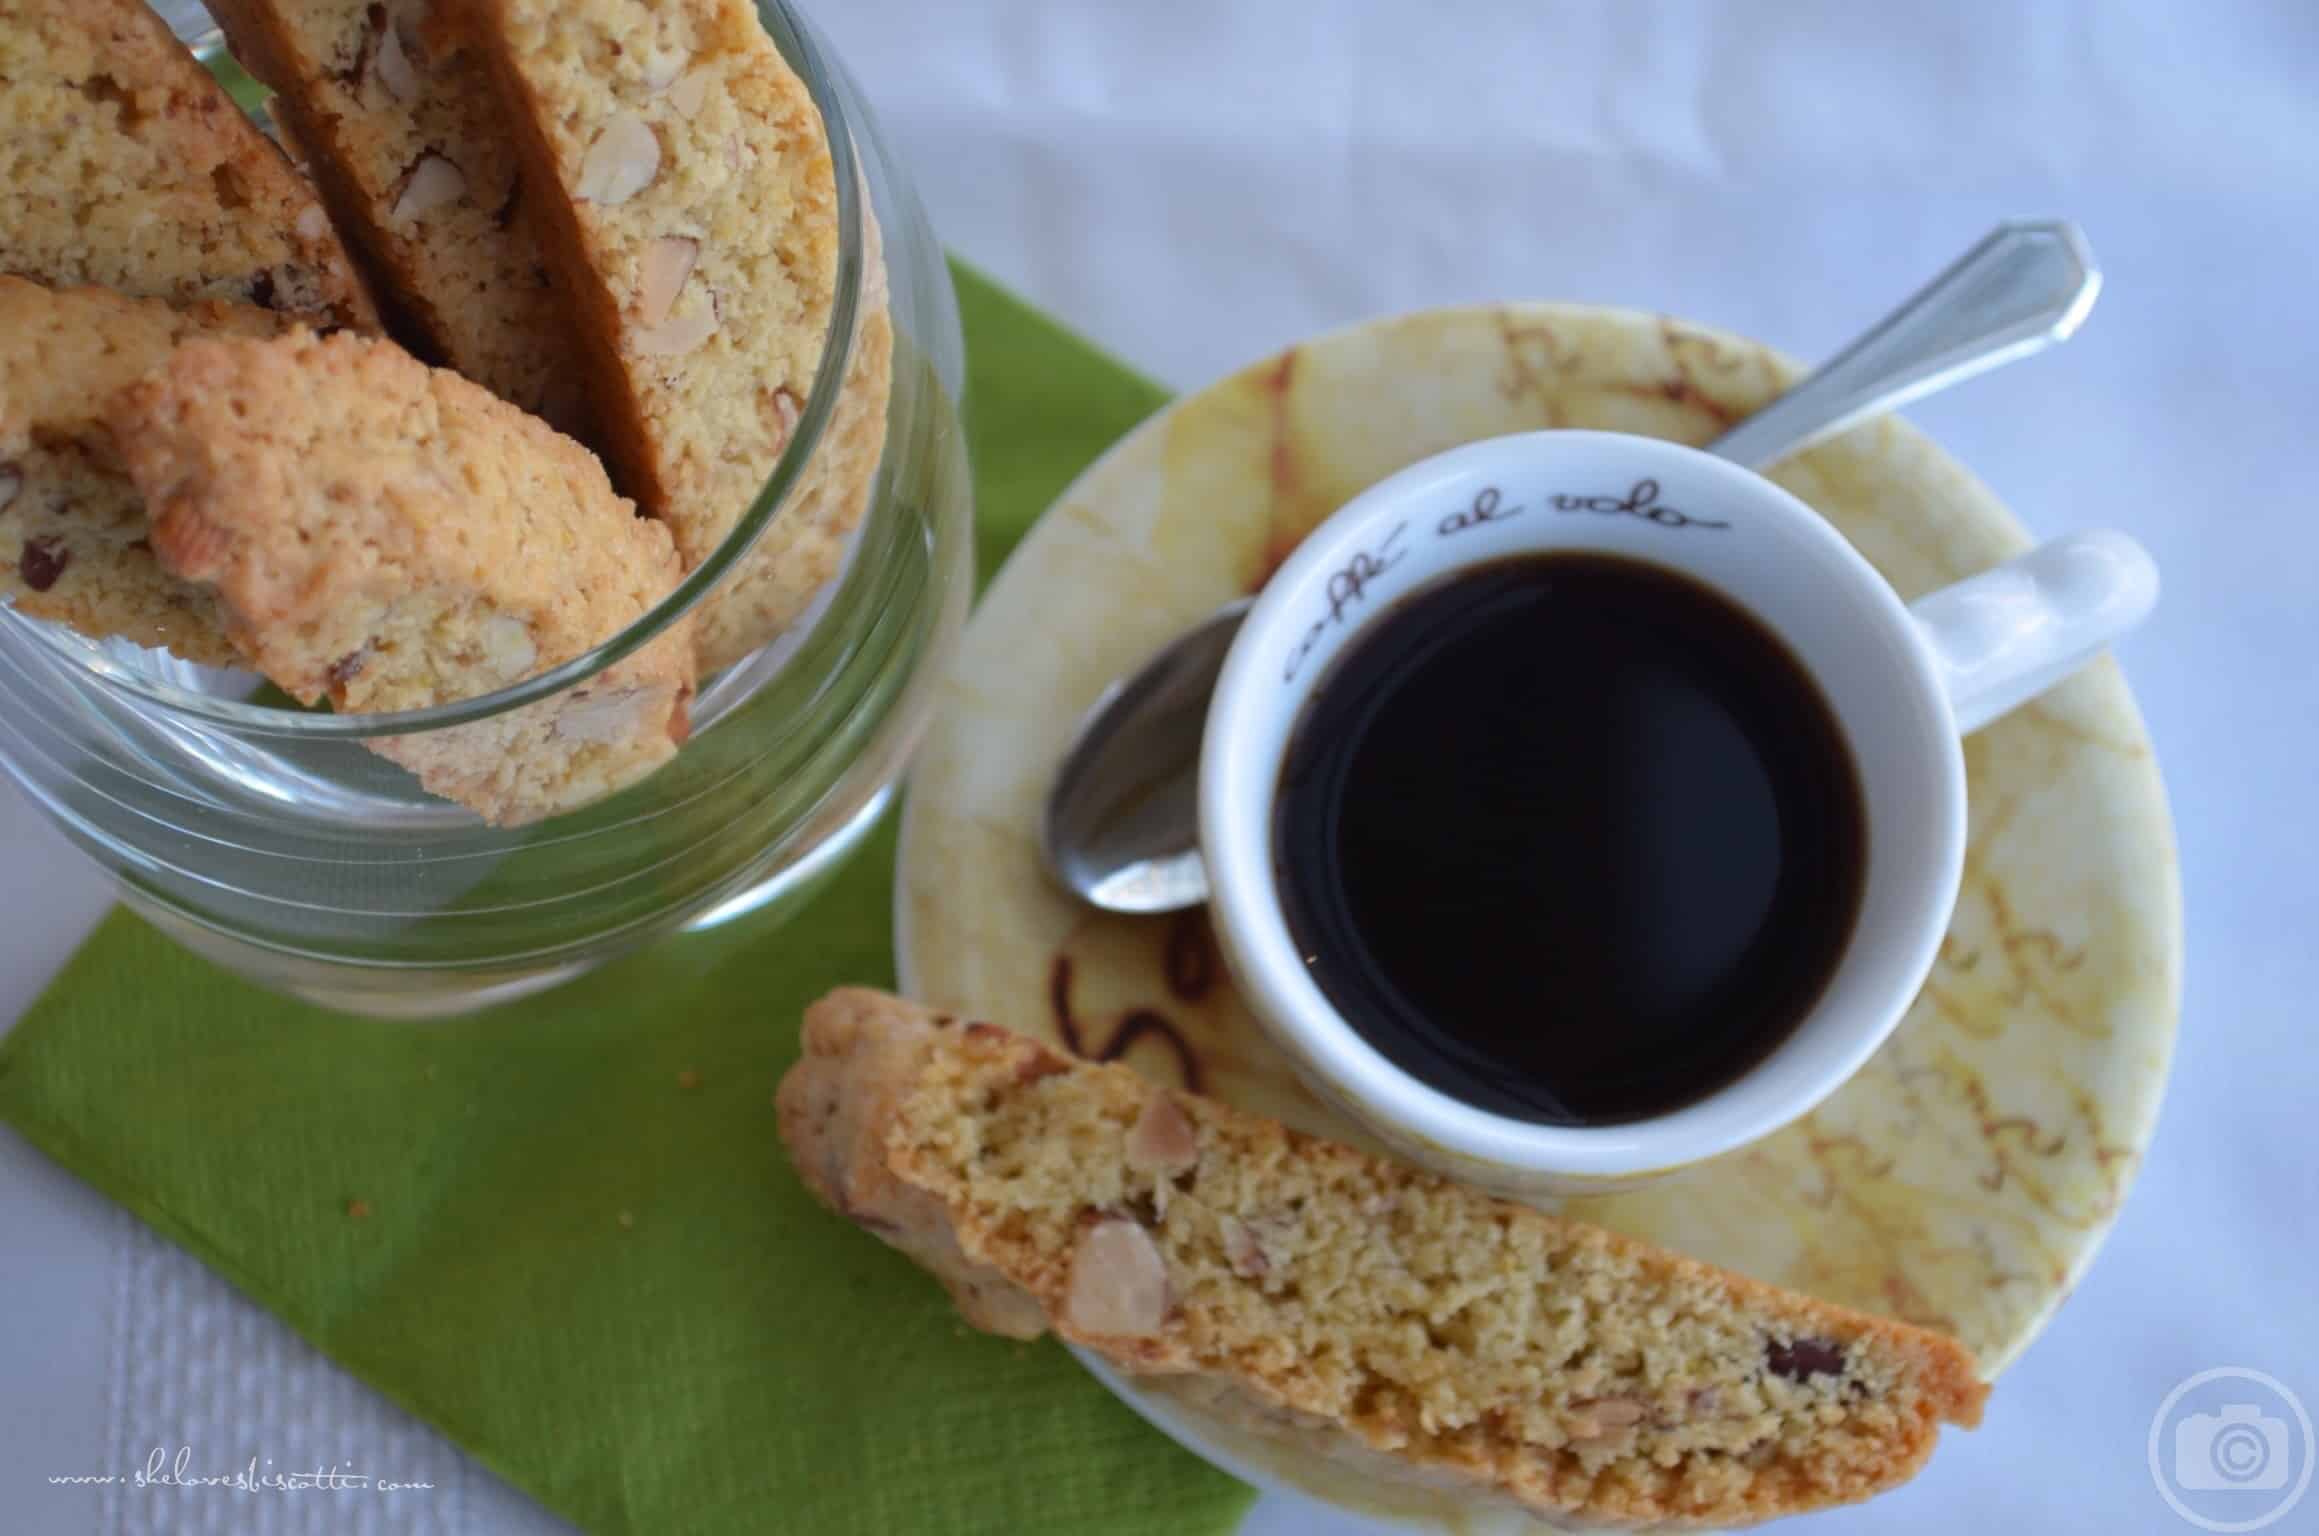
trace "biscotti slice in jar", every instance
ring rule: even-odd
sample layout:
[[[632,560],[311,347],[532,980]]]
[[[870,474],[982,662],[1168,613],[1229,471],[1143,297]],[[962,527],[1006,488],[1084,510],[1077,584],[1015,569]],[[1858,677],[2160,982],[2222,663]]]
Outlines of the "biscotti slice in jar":
[[[669,595],[681,573],[667,530],[635,515],[585,448],[449,370],[431,369],[386,340],[299,332],[271,341],[191,341],[115,401],[108,419],[151,515],[153,548],[173,574],[214,588],[236,644],[267,677],[296,697],[356,713],[410,710],[483,695],[554,667],[612,638]],[[685,735],[693,677],[689,636],[681,623],[567,692],[466,725],[372,741],[373,749],[413,770],[425,788],[506,826],[571,809],[639,780],[672,756]]]
[[[57,285],[88,283],[181,302],[207,298],[241,301],[324,326],[375,327],[376,313],[314,191],[152,12],[136,0],[11,0],[0,28],[0,270]]]
[[[847,989],[807,1012],[803,1056],[779,1088],[780,1131],[803,1179],[820,1199],[933,1270],[976,1326],[1023,1338],[1049,1329],[1133,1372],[1174,1376],[1209,1400],[1327,1456],[1513,1503],[1551,1520],[1686,1527],[1734,1526],[1861,1499],[1906,1480],[1929,1456],[1941,1422],[1976,1423],[1985,1394],[1966,1353],[1945,1337],[1780,1290],[1589,1225],[1549,1216],[1150,1082],[1126,1067],[1087,1065],[988,1024],[957,1022],[880,993]]]
[[[279,316],[250,307],[206,300],[180,309],[158,300],[129,298],[101,288],[56,289],[0,275],[0,598],[27,615],[68,625],[91,638],[119,637],[213,667],[238,664],[209,593],[166,572],[152,551],[144,503],[118,456],[103,414],[113,395],[165,360],[177,343],[200,335],[272,336],[285,326]]]
[[[834,173],[823,125],[808,92],[765,33],[749,0],[473,0],[478,37],[503,83],[529,176],[542,182],[541,229],[591,359],[601,440],[617,482],[672,529],[689,570],[710,558],[762,491],[806,405],[831,322],[839,253]],[[802,605],[792,589],[737,600],[744,587],[778,587],[794,541],[827,569],[825,529],[776,525],[705,607],[740,601],[730,619],[703,612],[704,664],[715,668],[763,642]]]
[[[714,589],[697,611],[696,647],[704,675],[742,659],[791,627],[840,571],[851,539],[867,510],[879,470],[888,433],[894,337],[880,256],[873,238],[858,326],[837,402],[788,505],[728,577]],[[875,232],[864,202],[865,228]]]
[[[414,343],[474,381],[570,433],[586,425],[570,327],[522,208],[524,190],[502,112],[480,58],[462,46],[456,26],[438,23],[427,0],[212,0],[211,9],[240,61],[277,93],[270,107],[288,126],[338,223],[364,249],[392,314],[415,334]]]

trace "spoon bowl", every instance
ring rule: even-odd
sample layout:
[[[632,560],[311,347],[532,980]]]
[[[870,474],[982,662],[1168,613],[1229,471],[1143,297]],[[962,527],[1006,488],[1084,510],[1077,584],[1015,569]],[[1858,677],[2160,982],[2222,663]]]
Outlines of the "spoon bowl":
[[[1042,855],[1055,879],[1097,907],[1120,913],[1149,914],[1177,911],[1206,901],[1208,885],[1196,839],[1198,766],[1204,721],[1222,665],[1253,598],[1226,605],[1163,647],[1135,671],[1109,687],[1089,711],[1064,754],[1049,794],[1042,823]]]

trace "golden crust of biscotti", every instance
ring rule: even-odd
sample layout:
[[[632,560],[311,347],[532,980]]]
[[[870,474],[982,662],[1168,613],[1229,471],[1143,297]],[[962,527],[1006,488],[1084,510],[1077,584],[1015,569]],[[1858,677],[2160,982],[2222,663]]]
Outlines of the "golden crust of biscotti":
[[[247,302],[323,326],[375,327],[374,308],[313,190],[151,11],[137,0],[16,0],[0,30],[0,270],[58,285],[88,283],[180,302],[209,298]]]
[[[482,59],[464,47],[456,27],[436,24],[428,0],[214,0],[210,7],[242,63],[277,93],[270,107],[288,125],[337,223],[362,248],[390,312],[422,351],[566,432],[585,435],[584,401],[569,327],[525,212],[517,157]]]
[[[151,513],[153,549],[176,576],[214,587],[237,645],[270,679],[297,697],[357,713],[408,710],[481,695],[567,662],[642,618],[681,578],[667,530],[635,515],[585,448],[456,374],[425,366],[387,340],[299,332],[271,341],[195,341],[179,347],[161,369],[115,399],[108,419]],[[504,825],[570,809],[638,780],[671,757],[684,736],[692,679],[690,635],[681,623],[574,689],[537,704],[448,730],[374,740],[376,751],[413,769],[427,788]]]
[[[902,1022],[883,994],[841,990],[808,1013],[806,1054],[783,1080],[776,1098],[781,1134],[801,1178],[826,1204],[882,1236],[941,1279],[966,1317],[980,1329],[1018,1338],[1035,1338],[1046,1330],[1046,1319],[1035,1299],[996,1269],[969,1259],[961,1250],[940,1201],[898,1178],[887,1165],[884,1135],[912,1083],[925,1033]]]
[[[0,275],[0,597],[30,616],[68,625],[93,638],[119,637],[208,666],[238,665],[210,594],[167,573],[151,550],[144,504],[117,455],[103,414],[110,397],[162,362],[182,339],[204,335],[271,336],[286,324],[272,312],[210,300],[179,308],[94,287],[59,289]]]
[[[749,0],[474,0],[475,33],[509,101],[527,179],[541,184],[541,231],[589,358],[601,443],[619,484],[671,528],[689,570],[717,549],[764,488],[807,399],[830,324],[839,259],[834,174],[824,128],[809,94],[765,33]],[[821,539],[810,526],[787,537],[817,555]]]
[[[1941,1422],[1976,1423],[1986,1390],[1954,1341],[1744,1278],[1599,1228],[1530,1210],[1209,1101],[1163,1089],[1125,1068],[1080,1063],[992,1025],[959,1023],[879,993],[848,989],[808,1011],[802,1059],[780,1088],[781,1131],[803,1178],[821,1200],[929,1264],[975,1323],[1024,1337],[1044,1326],[1131,1371],[1173,1377],[1328,1455],[1505,1500],[1555,1520],[1692,1528],[1738,1525],[1861,1499],[1907,1479],[1930,1454]]]
[[[868,507],[885,447],[892,376],[893,331],[889,312],[882,302],[864,313],[839,399],[790,501],[758,541],[702,603],[697,616],[696,645],[704,677],[747,656],[788,629],[838,573],[852,537]]]

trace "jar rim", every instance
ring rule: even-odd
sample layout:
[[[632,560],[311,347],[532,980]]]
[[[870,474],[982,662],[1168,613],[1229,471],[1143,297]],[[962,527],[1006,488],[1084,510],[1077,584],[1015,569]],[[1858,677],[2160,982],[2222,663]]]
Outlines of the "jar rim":
[[[357,739],[426,733],[483,720],[563,693],[650,644],[685,615],[750,552],[780,514],[822,439],[850,365],[866,272],[864,186],[834,70],[820,40],[787,0],[755,0],[760,21],[800,79],[822,121],[831,156],[839,238],[835,292],[815,378],[791,436],[755,499],[713,552],[652,608],[610,638],[545,672],[485,694],[417,709],[364,714],[325,712],[217,697],[184,688],[119,662],[95,641],[57,626],[26,620],[23,626],[68,662],[114,688],[160,706],[179,718],[223,726],[244,734],[307,739]],[[206,62],[224,49],[205,38],[194,45]]]

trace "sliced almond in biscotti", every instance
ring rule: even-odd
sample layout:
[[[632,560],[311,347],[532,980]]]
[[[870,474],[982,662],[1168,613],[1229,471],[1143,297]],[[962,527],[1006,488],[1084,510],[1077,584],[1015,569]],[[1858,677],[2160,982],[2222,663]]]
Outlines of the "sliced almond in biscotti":
[[[140,0],[11,0],[0,23],[0,270],[58,285],[97,284],[146,298],[240,300],[321,326],[375,327],[376,312],[312,188]]]
[[[802,1180],[824,1202],[933,1270],[976,1326],[1022,1338],[1050,1330],[1131,1372],[1153,1374],[1232,1421],[1363,1468],[1514,1504],[1557,1523],[1697,1529],[1740,1525],[1858,1500],[1907,1480],[1931,1454],[1941,1423],[1975,1424],[1986,1393],[1966,1352],[1948,1338],[1750,1280],[1587,1224],[1544,1214],[1151,1082],[1123,1066],[1080,1063],[992,1025],[961,1022],[880,993],[847,989],[808,1010],[801,1057],[779,1088],[780,1131]]]
[[[511,104],[528,174],[542,183],[543,232],[573,305],[602,411],[599,429],[616,481],[671,529],[689,568],[709,559],[762,491],[809,397],[833,313],[839,248],[834,174],[824,126],[805,87],[781,57],[747,0],[475,0],[475,30]],[[703,664],[719,666],[777,634],[836,568],[828,545],[858,518],[861,496],[829,495],[815,508],[802,491],[781,520],[703,609]],[[874,355],[875,432],[882,445],[890,334],[881,308],[866,346]]]
[[[209,593],[166,572],[152,551],[144,503],[115,451],[103,411],[113,395],[165,360],[179,341],[205,335],[272,336],[288,323],[270,311],[203,300],[182,308],[90,287],[55,290],[18,278],[0,277],[0,598],[28,615],[68,625],[91,638],[119,637],[209,666],[238,664]]]
[[[480,57],[465,46],[450,0],[215,0],[211,7],[239,60],[278,93],[271,107],[289,127],[339,223],[365,252],[396,320],[422,351],[569,433],[586,431],[582,380],[567,320],[524,206],[527,197],[501,106]]]
[[[237,644],[263,673],[294,696],[355,714],[416,709],[487,694],[578,657],[640,620],[676,586],[681,570],[666,528],[637,516],[587,449],[451,371],[426,367],[389,341],[298,332],[272,341],[191,341],[113,403],[109,422],[151,511],[153,548],[172,573],[213,588]],[[682,622],[570,690],[537,703],[446,730],[375,739],[373,749],[413,770],[426,788],[503,825],[572,809],[639,780],[667,761],[685,736],[693,675],[690,635]]]

